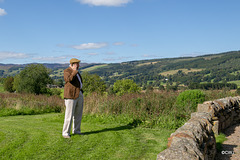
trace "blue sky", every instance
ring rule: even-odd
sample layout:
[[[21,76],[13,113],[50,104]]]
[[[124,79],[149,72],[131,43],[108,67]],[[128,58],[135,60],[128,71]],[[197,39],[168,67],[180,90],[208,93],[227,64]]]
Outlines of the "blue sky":
[[[240,48],[240,12],[239,8],[240,4],[240,0],[0,0],[0,63],[10,63],[19,64],[36,62],[39,63],[68,63],[71,58],[78,58],[84,63],[115,63],[136,60],[193,56],[239,50]]]

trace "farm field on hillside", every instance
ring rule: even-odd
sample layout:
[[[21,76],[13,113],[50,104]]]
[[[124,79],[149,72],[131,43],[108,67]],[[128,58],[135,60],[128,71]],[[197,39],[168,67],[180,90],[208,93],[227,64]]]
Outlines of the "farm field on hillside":
[[[183,69],[185,68],[181,69],[167,71],[160,73],[160,74],[164,76],[176,74],[177,72],[182,71],[182,72],[188,74],[186,73],[193,72],[198,72],[204,70],[202,69]]]
[[[104,65],[98,65],[94,66],[84,69],[80,70],[83,71],[88,72],[93,70],[107,66],[107,64],[102,64]]]

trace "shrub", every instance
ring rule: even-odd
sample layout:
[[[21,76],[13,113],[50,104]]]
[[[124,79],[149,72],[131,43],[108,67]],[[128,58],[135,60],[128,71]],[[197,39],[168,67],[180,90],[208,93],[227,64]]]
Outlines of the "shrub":
[[[163,85],[159,85],[158,89],[159,87],[159,90],[165,90],[165,87]]]
[[[7,77],[4,81],[3,87],[4,85],[4,90],[10,92],[14,92],[15,90],[14,91],[13,86],[14,78],[12,77]]]
[[[132,80],[128,79],[123,79],[125,80],[118,80],[114,83],[113,87],[113,91],[118,95],[122,95],[126,93],[136,93],[140,91],[140,87]]]
[[[90,93],[97,92],[102,94],[103,93],[106,91],[106,86],[103,80],[98,75],[94,74],[89,74],[88,72],[84,72],[80,75],[82,75],[83,81],[83,87],[84,95],[88,95]]]
[[[50,91],[50,95],[53,95],[60,96],[62,92],[61,89],[55,88],[51,88],[53,89],[50,89],[49,93]]]
[[[148,85],[146,89],[146,92],[152,92],[154,89],[152,85]]]
[[[239,96],[240,94],[240,88],[237,88],[236,92]]]
[[[197,107],[197,106],[199,103],[203,103],[205,100],[205,95],[203,91],[199,90],[187,90],[183,92],[178,95],[176,102],[177,106],[181,108],[190,107],[188,108],[192,111],[195,111]]]

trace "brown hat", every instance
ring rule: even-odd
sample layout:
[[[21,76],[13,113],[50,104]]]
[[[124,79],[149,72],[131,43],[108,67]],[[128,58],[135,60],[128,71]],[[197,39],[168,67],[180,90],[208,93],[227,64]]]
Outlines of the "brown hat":
[[[70,60],[70,64],[77,63],[79,63],[81,61],[75,58],[73,58]]]

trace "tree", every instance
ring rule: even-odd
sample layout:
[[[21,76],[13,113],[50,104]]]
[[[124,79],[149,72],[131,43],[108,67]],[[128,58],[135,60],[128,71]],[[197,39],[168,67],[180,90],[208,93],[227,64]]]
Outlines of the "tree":
[[[181,92],[178,96],[176,100],[176,104],[177,104],[179,108],[184,109],[184,110],[189,107],[192,111],[196,111],[197,107],[197,106],[199,103],[203,103],[205,100],[205,93],[202,91],[197,89],[195,90],[188,90]]]
[[[114,83],[113,88],[114,92],[118,95],[122,95],[126,93],[133,93],[138,92],[140,91],[140,87],[132,80],[128,79],[123,79],[125,80],[118,80]]]
[[[0,76],[3,76],[4,72],[4,70],[0,70]]]
[[[5,79],[6,78],[0,78],[0,84],[3,84]]]
[[[166,87],[167,91],[174,90],[172,91],[177,91],[178,89],[178,85],[177,84],[175,85],[171,85],[167,84]]]
[[[47,84],[52,83],[52,81],[49,75],[50,72],[44,65],[40,64],[29,64],[31,65],[27,65],[19,74],[15,76],[14,83],[14,88],[15,88],[17,92],[33,93],[38,94],[42,94],[47,93]]]
[[[100,77],[101,76],[99,76],[95,74],[89,74],[88,72],[84,72],[80,75],[82,75],[83,81],[83,88],[84,94],[88,94],[93,92],[104,93],[102,92],[106,91],[106,86],[104,82]]]
[[[148,85],[146,91],[147,92],[152,92],[154,89],[152,85]]]
[[[163,85],[159,85],[158,89],[161,90],[165,90],[165,87]]]
[[[63,79],[58,79],[54,81],[54,84],[61,88],[64,86]]]
[[[4,85],[4,90],[10,92],[14,92],[15,90],[14,91],[13,86],[14,78],[12,77],[7,77],[4,81],[3,87]]]

